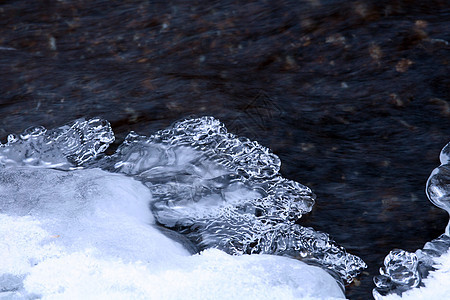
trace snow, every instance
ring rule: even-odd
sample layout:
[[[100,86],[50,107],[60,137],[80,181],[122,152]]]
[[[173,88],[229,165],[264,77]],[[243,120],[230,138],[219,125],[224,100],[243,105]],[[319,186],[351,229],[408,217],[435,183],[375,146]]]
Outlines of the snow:
[[[187,242],[180,237],[177,241],[170,239],[156,228],[154,219],[148,207],[153,197],[144,185],[128,176],[111,173],[97,169],[66,171],[28,167],[24,168],[0,168],[0,299],[24,299],[37,297],[44,299],[264,299],[331,299],[344,298],[343,292],[332,276],[322,269],[286,257],[267,255],[254,255],[232,256],[216,249],[210,249],[192,256],[185,246]]]

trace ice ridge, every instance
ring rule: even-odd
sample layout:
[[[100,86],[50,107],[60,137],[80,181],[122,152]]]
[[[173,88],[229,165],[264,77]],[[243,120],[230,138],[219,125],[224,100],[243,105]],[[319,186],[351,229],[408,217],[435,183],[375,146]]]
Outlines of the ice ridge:
[[[309,188],[297,182],[283,178],[279,173],[281,163],[279,158],[268,149],[257,142],[229,133],[223,123],[212,117],[202,117],[178,122],[166,129],[157,132],[147,137],[131,132],[113,155],[107,156],[102,154],[114,139],[114,135],[108,122],[99,118],[77,120],[67,125],[51,130],[40,127],[32,127],[19,136],[10,135],[6,144],[0,145],[0,167],[15,167],[19,166],[55,168],[61,170],[69,170],[77,168],[100,168],[109,172],[125,174],[142,182],[150,191],[153,198],[150,208],[159,224],[186,236],[200,249],[217,248],[231,254],[252,254],[256,253],[281,255],[313,262],[339,276],[341,280],[350,283],[366,265],[359,257],[349,254],[325,233],[299,225],[299,220],[303,214],[310,212],[315,202],[315,196]]]

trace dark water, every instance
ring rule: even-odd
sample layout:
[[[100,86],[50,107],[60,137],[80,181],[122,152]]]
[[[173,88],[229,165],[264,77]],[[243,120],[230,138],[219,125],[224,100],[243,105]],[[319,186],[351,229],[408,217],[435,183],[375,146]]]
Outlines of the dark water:
[[[180,119],[190,116],[212,115],[224,122],[232,132],[250,137],[271,148],[282,159],[282,175],[312,187],[318,197],[315,209],[301,223],[328,233],[351,253],[361,256],[370,266],[357,283],[346,288],[349,299],[370,299],[373,279],[386,254],[393,248],[415,250],[444,231],[448,216],[429,202],[424,193],[426,179],[438,162],[439,151],[450,139],[449,73],[450,47],[450,6],[448,1],[323,1],[125,1],[100,0],[78,1],[0,1],[0,137],[4,142],[8,133],[19,132],[31,125],[58,126],[79,117],[100,116],[110,121],[120,141],[131,129],[147,135]]]

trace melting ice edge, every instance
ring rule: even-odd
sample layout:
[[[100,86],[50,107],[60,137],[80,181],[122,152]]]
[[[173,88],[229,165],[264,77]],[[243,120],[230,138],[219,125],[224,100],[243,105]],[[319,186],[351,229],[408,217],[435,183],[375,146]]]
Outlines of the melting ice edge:
[[[221,122],[211,117],[183,120],[164,130],[159,131],[147,137],[131,132],[112,156],[102,154],[115,139],[109,122],[98,118],[88,120],[80,119],[59,128],[48,130],[42,127],[31,127],[18,136],[10,135],[6,144],[0,145],[0,168],[50,168],[68,172],[78,169],[102,169],[111,173],[121,173],[138,180],[146,186],[152,195],[151,210],[158,224],[181,234],[189,240],[198,251],[214,247],[230,254],[271,254],[299,259],[319,265],[328,270],[340,281],[350,283],[366,266],[362,259],[348,253],[325,233],[299,225],[297,221],[306,213],[310,212],[314,204],[315,196],[309,188],[297,182],[285,179],[279,173],[281,163],[279,158],[257,142],[229,133]],[[386,257],[381,275],[375,278],[374,296],[378,297],[393,292],[400,293],[417,286],[433,267],[434,258],[439,257],[449,249],[448,227],[446,233],[414,254],[401,250],[394,250]],[[441,153],[441,166],[432,173],[427,185],[427,194],[432,202],[443,209],[449,209],[447,177],[448,146]]]

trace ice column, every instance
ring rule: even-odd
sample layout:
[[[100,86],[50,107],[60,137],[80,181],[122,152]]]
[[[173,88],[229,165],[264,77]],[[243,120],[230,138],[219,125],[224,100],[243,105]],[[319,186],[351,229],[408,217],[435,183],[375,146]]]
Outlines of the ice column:
[[[380,268],[380,275],[374,277],[374,282],[376,287],[373,291],[374,298],[379,299],[388,294],[395,293],[400,295],[405,291],[424,285],[421,283],[423,278],[427,277],[430,271],[433,271],[436,264],[435,258],[439,257],[448,251],[450,247],[450,221],[447,226],[444,234],[430,242],[426,243],[423,248],[413,253],[399,249],[392,250],[386,257],[384,261],[384,266]],[[426,193],[430,201],[435,205],[445,210],[450,214],[450,142],[442,150],[440,154],[440,159],[441,165],[432,171],[426,185]]]
[[[434,169],[429,178],[427,182],[426,191],[428,197],[433,204],[445,210],[450,214],[450,167],[449,163],[450,153],[450,142],[441,150],[440,157],[441,164],[438,168]],[[450,234],[450,221],[446,228],[445,233],[448,237]]]

